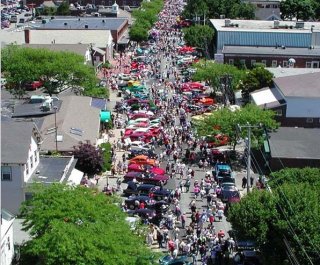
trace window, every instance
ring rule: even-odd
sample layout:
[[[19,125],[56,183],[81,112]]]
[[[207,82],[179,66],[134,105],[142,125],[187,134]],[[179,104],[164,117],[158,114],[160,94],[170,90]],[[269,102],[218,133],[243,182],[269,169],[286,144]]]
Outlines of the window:
[[[306,68],[311,68],[312,64],[311,62],[306,62]]]
[[[251,60],[251,66],[254,66],[256,64],[256,60]]]
[[[229,64],[232,65],[234,64],[234,59],[229,59]]]
[[[29,166],[27,162],[25,166],[26,168],[26,175],[30,174],[29,173]]]
[[[33,167],[33,155],[31,155],[30,158],[30,166],[32,170]]]
[[[6,181],[11,181],[12,179],[12,170],[10,166],[2,166],[1,169],[1,180]]]
[[[307,118],[306,121],[306,123],[313,123],[313,118]]]
[[[277,67],[277,60],[272,60],[272,67]]]
[[[241,59],[240,62],[241,65],[245,65],[246,64],[246,60],[245,59]]]
[[[37,162],[37,151],[35,150],[34,152],[35,162]]]
[[[287,67],[288,65],[288,61],[283,61],[283,67]]]
[[[266,60],[262,60],[261,62],[265,67],[266,65]]]

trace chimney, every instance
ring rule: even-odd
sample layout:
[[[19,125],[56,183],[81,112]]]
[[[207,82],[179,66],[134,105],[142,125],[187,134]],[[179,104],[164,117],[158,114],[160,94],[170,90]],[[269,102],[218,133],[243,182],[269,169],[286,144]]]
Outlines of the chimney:
[[[30,29],[25,29],[24,31],[25,39],[25,43],[28,44],[30,43]]]

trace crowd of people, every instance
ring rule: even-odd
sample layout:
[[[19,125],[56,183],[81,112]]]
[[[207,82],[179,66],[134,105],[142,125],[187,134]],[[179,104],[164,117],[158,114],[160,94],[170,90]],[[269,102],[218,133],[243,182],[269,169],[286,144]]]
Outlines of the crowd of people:
[[[212,173],[212,168],[218,161],[226,161],[227,157],[220,153],[214,153],[205,141],[196,137],[191,129],[192,125],[189,117],[184,108],[185,99],[180,92],[180,88],[185,80],[181,75],[177,63],[177,45],[183,41],[183,32],[176,26],[177,20],[183,9],[183,0],[166,0],[163,11],[159,13],[159,19],[151,30],[154,34],[153,50],[157,53],[146,54],[147,59],[146,70],[139,78],[144,84],[148,83],[150,96],[156,105],[155,115],[161,119],[161,134],[157,137],[153,137],[150,144],[157,152],[158,163],[163,166],[170,177],[176,179],[179,184],[175,190],[171,208],[165,216],[159,226],[150,223],[150,229],[146,239],[148,245],[152,245],[155,240],[160,249],[166,249],[174,259],[179,255],[186,255],[191,256],[195,265],[199,257],[202,264],[228,264],[235,247],[235,241],[224,231],[216,228],[215,224],[223,219],[225,206],[218,197],[221,189],[217,180]],[[126,155],[124,154],[120,162],[115,159],[115,150],[125,149],[124,143],[120,140],[113,144],[113,174],[125,172],[127,168]],[[119,110],[114,119],[115,125],[119,128],[124,128],[128,117],[124,108]],[[181,196],[192,198],[189,204],[189,209],[181,206]],[[117,83],[116,76],[110,75],[108,81],[111,86]],[[195,171],[199,171],[202,177],[198,181],[195,176]],[[121,57],[118,63],[118,67],[123,70],[127,69],[126,65],[120,65]],[[121,58],[129,59],[128,54],[123,54]]]

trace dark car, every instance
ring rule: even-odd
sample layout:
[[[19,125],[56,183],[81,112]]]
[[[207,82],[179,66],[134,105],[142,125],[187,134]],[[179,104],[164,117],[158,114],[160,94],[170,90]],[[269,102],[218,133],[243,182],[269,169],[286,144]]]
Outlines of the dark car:
[[[130,181],[126,184],[128,184],[127,188],[123,191],[125,195],[125,196],[138,195],[143,195],[148,196],[150,192],[151,189],[155,187],[155,185],[151,184],[142,184],[138,185],[138,184],[132,181]]]
[[[169,205],[168,202],[162,201],[156,201],[153,199],[147,196],[138,196],[132,195],[134,196],[130,196],[127,200],[126,198],[125,203],[127,205],[128,209],[134,210],[136,207],[135,205],[136,201],[145,203],[145,208],[154,210],[157,212],[165,212],[169,209]]]
[[[150,150],[133,150],[129,153],[128,157],[129,159],[133,158],[138,155],[146,155],[150,158],[152,159],[156,159],[157,158],[157,154]]]
[[[143,220],[147,220],[151,223],[158,225],[159,225],[162,218],[163,218],[163,214],[160,212],[156,212],[155,210],[151,209],[136,209],[134,210],[128,210],[127,212],[128,216],[138,216]]]
[[[162,265],[189,265],[193,264],[190,259],[190,257],[184,255],[174,258],[170,255],[167,255],[159,259],[159,264]]]
[[[174,194],[173,195],[173,191],[169,189],[162,188],[158,186],[154,186],[154,187],[150,189],[150,193],[154,194],[153,195],[153,198],[158,201],[162,200],[171,202],[172,199]]]
[[[235,265],[244,265],[248,264],[253,265],[260,265],[262,264],[261,259],[261,254],[259,251],[253,250],[243,250],[245,251],[238,252],[235,254],[233,259]]]
[[[169,177],[170,176],[164,175],[160,175],[151,173],[147,174],[142,172],[128,172],[124,177],[124,181],[126,182],[131,181],[135,178],[138,181],[146,184],[150,184],[159,185],[162,181],[162,183],[166,183],[168,181]]]
[[[220,197],[223,202],[239,202],[240,200],[240,193],[236,187],[234,186],[224,186],[221,190],[221,192]]]

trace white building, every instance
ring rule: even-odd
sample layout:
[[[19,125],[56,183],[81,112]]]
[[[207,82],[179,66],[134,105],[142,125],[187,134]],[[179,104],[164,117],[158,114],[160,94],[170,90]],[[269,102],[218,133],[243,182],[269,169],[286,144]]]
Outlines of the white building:
[[[3,209],[1,211],[1,253],[0,264],[3,265],[10,265],[12,262],[14,255],[13,224],[15,217],[7,211]]]
[[[42,139],[35,123],[25,121],[21,122],[9,121],[3,121],[1,124],[1,206],[16,215],[19,214],[21,203],[28,199],[33,194],[28,190],[29,185],[35,182],[40,183],[49,184],[54,182],[80,184],[83,174],[74,168],[77,160],[73,156],[49,157],[39,156],[40,144],[42,143]]]

